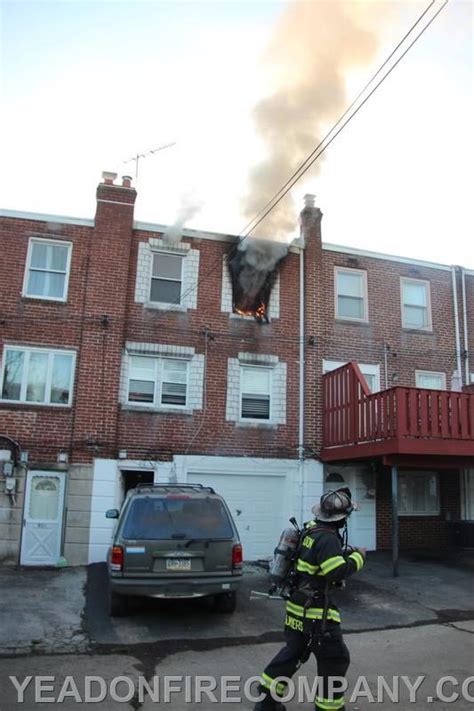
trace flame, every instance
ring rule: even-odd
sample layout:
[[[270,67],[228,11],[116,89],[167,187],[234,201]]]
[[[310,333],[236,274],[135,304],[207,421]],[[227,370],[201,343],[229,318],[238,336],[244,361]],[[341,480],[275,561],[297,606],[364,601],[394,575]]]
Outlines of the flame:
[[[250,316],[255,318],[260,321],[266,319],[266,309],[265,304],[261,303],[259,307],[255,310],[244,310],[234,307],[234,312],[242,316]]]

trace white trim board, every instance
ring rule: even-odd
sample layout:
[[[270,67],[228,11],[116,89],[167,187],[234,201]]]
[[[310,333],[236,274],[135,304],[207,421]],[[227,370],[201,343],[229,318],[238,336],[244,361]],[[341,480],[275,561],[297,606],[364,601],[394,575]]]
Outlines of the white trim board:
[[[90,226],[94,226],[94,219],[69,216],[55,215],[4,209],[0,209],[0,217],[4,217],[17,219],[34,220],[42,222],[61,223],[66,224]]]
[[[447,271],[451,271],[451,267],[447,265],[404,257],[358,249],[350,247],[323,242],[322,245],[323,250],[341,253],[390,261],[431,268]]]

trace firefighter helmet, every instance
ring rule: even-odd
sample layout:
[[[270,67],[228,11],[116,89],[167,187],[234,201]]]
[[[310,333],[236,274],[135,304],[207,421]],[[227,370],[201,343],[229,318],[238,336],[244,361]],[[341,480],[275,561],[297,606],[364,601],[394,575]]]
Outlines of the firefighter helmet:
[[[349,516],[357,508],[356,504],[352,501],[352,495],[349,487],[344,487],[336,490],[331,490],[326,492],[321,496],[320,503],[312,507],[312,512],[317,520],[325,522],[334,522],[339,521]]]

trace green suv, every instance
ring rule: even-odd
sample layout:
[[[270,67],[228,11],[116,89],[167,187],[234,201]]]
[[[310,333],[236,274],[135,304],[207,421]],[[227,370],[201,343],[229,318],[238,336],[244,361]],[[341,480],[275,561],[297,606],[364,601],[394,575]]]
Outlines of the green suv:
[[[112,617],[127,614],[129,598],[135,596],[163,598],[185,598],[214,596],[215,608],[221,612],[232,613],[236,610],[237,592],[242,580],[242,548],[237,530],[225,501],[211,488],[196,484],[147,484],[138,486],[128,492],[120,512],[116,509],[107,510],[106,517],[118,519],[107,559],[109,583],[109,610]]]

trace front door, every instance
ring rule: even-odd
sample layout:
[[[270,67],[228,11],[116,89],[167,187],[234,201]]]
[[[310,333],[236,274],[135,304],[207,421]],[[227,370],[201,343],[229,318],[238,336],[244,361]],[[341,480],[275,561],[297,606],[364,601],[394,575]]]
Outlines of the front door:
[[[65,474],[61,472],[51,472],[31,471],[27,473],[20,564],[25,565],[56,565],[61,554],[61,548],[64,502]]]
[[[334,465],[325,465],[324,491],[332,490],[346,486],[351,489],[353,500],[357,502],[359,508],[348,519],[348,536],[350,545],[364,547],[371,551],[376,549],[376,517],[375,494],[375,482],[374,477],[365,467],[338,467]]]

